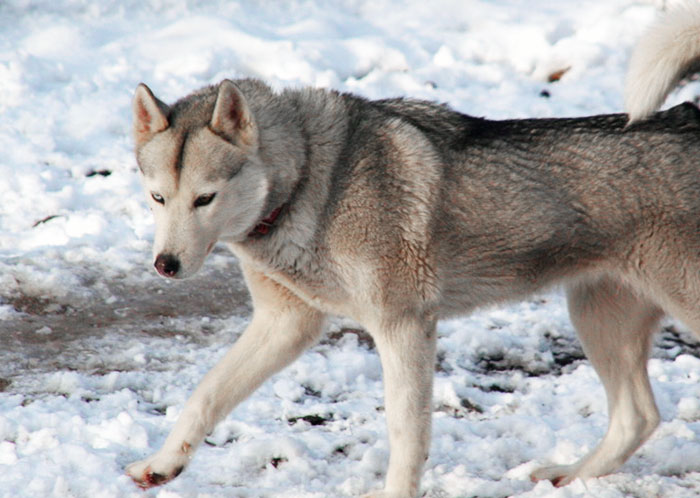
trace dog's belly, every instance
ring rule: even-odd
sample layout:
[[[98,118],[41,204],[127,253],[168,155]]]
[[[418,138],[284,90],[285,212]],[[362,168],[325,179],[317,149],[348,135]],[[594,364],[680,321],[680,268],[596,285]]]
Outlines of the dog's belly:
[[[477,308],[488,305],[515,300],[535,292],[542,287],[542,283],[538,281],[528,282],[511,275],[501,275],[497,277],[479,277],[472,275],[465,275],[453,274],[442,281],[441,297],[439,313],[441,318],[451,317],[468,314]]]

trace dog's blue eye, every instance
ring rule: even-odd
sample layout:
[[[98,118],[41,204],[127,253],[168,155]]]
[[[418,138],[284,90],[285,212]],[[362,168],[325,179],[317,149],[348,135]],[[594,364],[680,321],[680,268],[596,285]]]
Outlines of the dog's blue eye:
[[[164,199],[160,194],[153,192],[152,191],[151,195],[154,201],[160,204],[164,204],[165,203]]]
[[[214,193],[210,193],[212,194],[208,194],[202,195],[196,198],[194,202],[194,206],[195,208],[205,206],[211,203],[215,197],[217,195]]]

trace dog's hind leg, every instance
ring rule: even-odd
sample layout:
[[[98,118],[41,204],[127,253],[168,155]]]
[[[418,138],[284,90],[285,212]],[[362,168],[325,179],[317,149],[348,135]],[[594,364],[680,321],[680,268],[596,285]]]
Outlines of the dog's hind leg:
[[[566,485],[575,479],[606,475],[616,470],[651,434],[659,423],[659,416],[650,385],[646,368],[652,335],[663,313],[660,308],[625,285],[609,277],[603,277],[595,280],[576,283],[567,289],[567,294],[571,318],[582,342],[586,354],[604,384],[608,402],[609,426],[606,434],[600,443],[591,453],[572,465],[546,467],[532,473],[533,480],[549,479],[557,486]]]
[[[254,304],[253,319],[245,331],[223,358],[209,371],[187,402],[173,429],[160,450],[145,460],[129,465],[126,471],[140,487],[147,488],[162,484],[176,477],[190,461],[197,447],[221,419],[271,375],[289,364],[319,337],[324,319],[322,313],[308,306],[289,291],[261,274],[247,269],[242,265]]]

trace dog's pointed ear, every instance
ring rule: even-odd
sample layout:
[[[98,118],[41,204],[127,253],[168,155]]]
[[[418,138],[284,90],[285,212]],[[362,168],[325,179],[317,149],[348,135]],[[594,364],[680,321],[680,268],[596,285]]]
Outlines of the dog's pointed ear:
[[[258,141],[258,132],[256,123],[246,100],[236,85],[231,80],[225,80],[220,83],[216,102],[210,124],[212,130],[240,147],[245,148],[257,147]]]
[[[155,97],[149,88],[141,82],[137,87],[135,91],[132,103],[133,117],[133,128],[135,141],[137,146],[146,142],[155,134],[168,128],[169,124],[168,118],[169,112],[168,106]]]

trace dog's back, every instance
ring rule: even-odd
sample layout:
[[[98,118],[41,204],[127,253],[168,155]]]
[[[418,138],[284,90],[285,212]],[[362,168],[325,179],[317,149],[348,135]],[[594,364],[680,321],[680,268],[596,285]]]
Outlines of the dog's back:
[[[403,218],[392,220],[393,225],[406,226],[430,208],[430,220],[421,236],[423,243],[436,257],[442,315],[460,314],[482,305],[521,297],[545,285],[593,272],[634,273],[638,265],[629,258],[651,240],[668,238],[667,227],[700,220],[700,154],[700,110],[686,103],[629,126],[626,114],[566,119],[540,119],[493,121],[463,115],[445,107],[415,100],[393,99],[374,102],[361,101],[356,103],[369,118],[357,122],[371,123],[369,137],[386,133],[385,122],[398,123],[421,137],[423,153],[429,157],[417,168],[403,168],[399,176],[391,166],[384,166],[384,182],[376,182],[376,195],[386,206],[402,206]],[[435,194],[426,193],[417,205],[407,207],[401,189],[386,189],[386,178],[395,175],[389,185],[426,183]],[[414,162],[415,142],[396,139],[393,159],[402,165]],[[690,247],[700,243],[698,230],[688,230],[682,242]],[[368,147],[366,134],[359,149]],[[342,219],[344,230],[348,230],[347,220]],[[663,254],[645,256],[658,259]],[[431,196],[439,202],[426,201]]]

